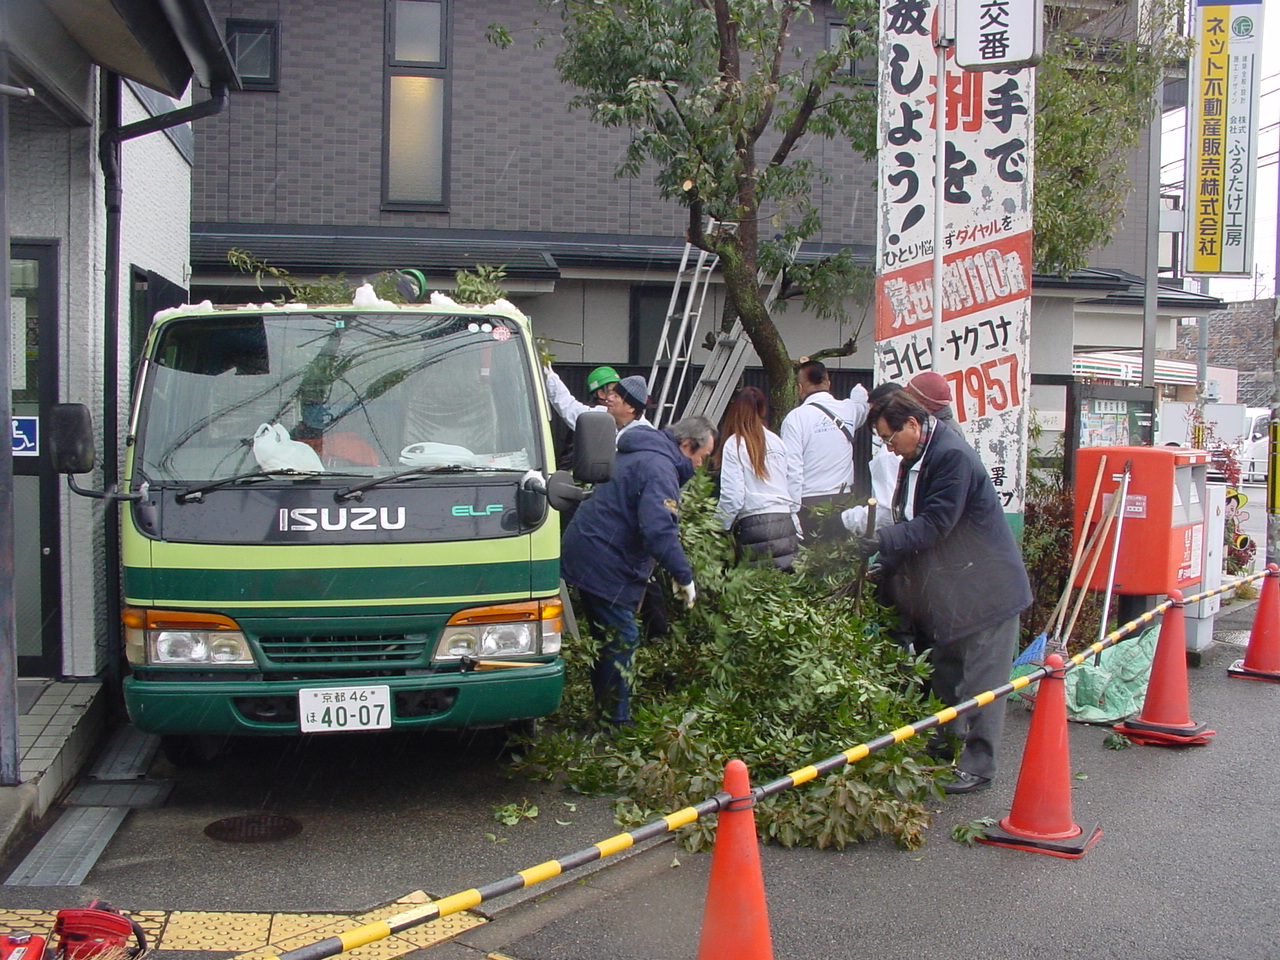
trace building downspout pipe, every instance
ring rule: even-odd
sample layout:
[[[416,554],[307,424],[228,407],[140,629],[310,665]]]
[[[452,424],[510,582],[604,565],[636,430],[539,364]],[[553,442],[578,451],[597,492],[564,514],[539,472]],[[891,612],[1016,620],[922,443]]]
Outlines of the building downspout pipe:
[[[121,179],[121,144],[126,141],[221,113],[228,101],[227,83],[213,83],[210,87],[210,97],[202,102],[121,126],[121,78],[116,74],[104,71],[102,132],[99,143],[99,157],[104,177],[105,211],[105,275],[103,369],[103,449],[102,464],[104,489],[111,489],[119,482],[119,413],[120,405],[118,375],[119,356],[122,188]],[[121,565],[119,541],[115,532],[118,525],[118,505],[113,499],[105,503],[105,552],[108,589],[106,600],[107,632],[107,676],[111,682],[117,681],[121,644]]]

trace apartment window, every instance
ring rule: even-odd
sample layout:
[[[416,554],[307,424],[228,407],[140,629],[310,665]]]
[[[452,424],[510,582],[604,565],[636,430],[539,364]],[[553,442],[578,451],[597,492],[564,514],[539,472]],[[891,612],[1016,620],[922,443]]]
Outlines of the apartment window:
[[[386,57],[387,71],[384,206],[389,209],[421,210],[443,207],[446,197],[446,169],[448,125],[447,108],[447,8],[444,0],[388,0]]]
[[[850,58],[838,72],[842,75],[863,83],[875,84],[878,76],[878,62],[876,54],[872,52],[865,56]],[[871,29],[868,24],[837,22],[828,22],[828,50],[844,43],[850,30],[865,34]]]
[[[245,90],[277,91],[279,87],[279,25],[278,21],[235,19],[227,19],[226,24],[227,43]]]

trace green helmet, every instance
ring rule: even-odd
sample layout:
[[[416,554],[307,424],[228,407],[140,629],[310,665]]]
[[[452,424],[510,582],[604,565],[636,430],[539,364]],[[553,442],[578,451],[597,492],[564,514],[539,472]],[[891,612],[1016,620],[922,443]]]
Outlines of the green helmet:
[[[595,368],[588,374],[587,381],[587,388],[593,392],[608,384],[617,382],[622,379],[615,370],[610,366],[605,365]]]

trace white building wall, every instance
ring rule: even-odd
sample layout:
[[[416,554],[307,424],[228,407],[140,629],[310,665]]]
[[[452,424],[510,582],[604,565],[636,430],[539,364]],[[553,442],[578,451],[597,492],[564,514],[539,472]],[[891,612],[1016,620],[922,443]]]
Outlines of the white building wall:
[[[98,159],[98,127],[69,126],[37,103],[17,102],[10,105],[8,218],[13,240],[56,241],[58,248],[59,397],[62,401],[84,403],[93,411],[101,454],[105,426],[102,422],[105,295],[105,213],[103,180]],[[190,167],[162,132],[123,145],[119,356],[127,364],[129,317],[129,265],[135,264],[185,286],[189,270]],[[62,562],[63,673],[79,677],[96,676],[117,652],[106,649],[106,591],[119,589],[104,580],[106,536],[118,536],[116,528],[107,529],[104,502],[77,497],[64,487],[61,496]],[[125,87],[122,109],[123,123],[143,119],[149,114]],[[129,372],[122,366],[119,377],[121,436],[129,414]],[[78,479],[82,486],[101,487],[101,472]]]
[[[69,127],[35,102],[10,105],[8,214],[11,236],[16,240],[57,241],[57,309],[58,315],[59,395],[62,400],[86,403],[100,421],[102,402],[101,332],[104,230],[101,181],[97,169],[95,130],[88,127]],[[102,502],[86,500],[63,488],[61,496],[63,671],[70,676],[92,676],[101,669],[96,647],[106,621],[101,572],[104,566],[104,510]],[[97,485],[100,475],[81,478],[82,484]],[[19,518],[17,522],[34,522],[33,518]]]

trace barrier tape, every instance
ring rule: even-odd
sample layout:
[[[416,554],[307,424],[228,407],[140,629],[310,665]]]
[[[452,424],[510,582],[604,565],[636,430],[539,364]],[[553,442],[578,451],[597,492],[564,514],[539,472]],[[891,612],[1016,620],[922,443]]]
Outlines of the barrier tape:
[[[756,802],[863,759],[880,750],[951,721],[1050,675],[1051,669],[1043,665],[1029,673],[937,713],[792,772],[769,783],[753,787],[750,797],[734,797],[722,791],[700,802],[555,860],[548,861],[494,882],[415,907],[400,914],[262,960],[321,960],[396,934],[416,926],[472,908],[497,897],[526,888],[633,847],[637,843],[669,833],[710,814],[737,808],[749,799]],[[1062,675],[1080,665],[1084,660],[1127,637],[1136,628],[1146,624],[1174,605],[1186,605],[1213,597],[1270,574],[1265,570],[1179,601],[1167,600],[1117,629],[1065,663]]]

